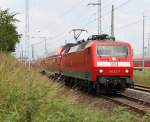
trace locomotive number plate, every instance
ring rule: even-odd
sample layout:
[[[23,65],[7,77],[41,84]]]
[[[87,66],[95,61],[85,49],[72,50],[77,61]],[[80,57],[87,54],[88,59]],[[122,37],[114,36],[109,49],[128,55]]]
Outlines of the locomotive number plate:
[[[116,74],[120,73],[120,70],[110,70],[109,73]]]

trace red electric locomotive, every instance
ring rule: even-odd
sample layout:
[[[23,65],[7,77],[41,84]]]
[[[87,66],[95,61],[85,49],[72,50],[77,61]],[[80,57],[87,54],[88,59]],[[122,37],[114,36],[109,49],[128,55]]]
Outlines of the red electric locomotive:
[[[60,55],[54,56],[55,60],[52,66],[51,64],[49,68],[50,70],[50,67],[60,67],[58,68],[54,68],[57,69],[56,74],[59,73],[60,76],[64,79],[66,83],[77,83],[84,86],[89,90],[95,91],[98,93],[108,93],[124,91],[126,89],[124,88],[132,87],[133,85],[133,68],[132,49],[130,45],[130,44],[123,42],[115,42],[110,38],[108,38],[108,35],[94,35],[86,41],[81,42],[77,44],[70,44],[63,46],[61,53],[58,54]],[[49,62],[54,61],[53,57],[49,57]]]

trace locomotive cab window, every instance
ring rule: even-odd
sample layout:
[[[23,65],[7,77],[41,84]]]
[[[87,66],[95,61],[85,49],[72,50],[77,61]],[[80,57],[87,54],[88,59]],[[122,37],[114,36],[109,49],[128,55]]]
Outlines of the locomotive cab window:
[[[126,46],[97,46],[97,55],[100,56],[118,56],[127,57],[128,55],[128,47]]]

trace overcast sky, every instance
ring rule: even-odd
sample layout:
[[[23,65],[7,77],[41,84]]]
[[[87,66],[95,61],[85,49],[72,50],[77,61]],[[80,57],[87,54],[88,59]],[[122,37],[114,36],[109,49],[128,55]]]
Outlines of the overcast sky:
[[[97,34],[97,7],[91,6],[87,6],[88,3],[93,2],[97,2],[97,0],[29,0],[30,4],[30,37],[36,37],[43,36],[47,37],[47,46],[49,51],[53,50],[57,47],[64,44],[66,39],[69,42],[74,42],[72,34],[70,31],[74,28],[80,28],[87,29],[89,33],[84,35],[80,38],[86,37],[93,34]],[[113,3],[115,6],[115,35],[118,40],[122,41],[126,41],[132,44],[134,48],[134,53],[141,53],[142,49],[142,20],[143,12],[146,17],[146,21],[145,42],[147,47],[147,41],[148,33],[150,33],[150,0],[102,0],[102,32],[110,34],[110,29],[111,7]],[[17,25],[19,33],[24,34],[25,30],[25,0],[0,0],[0,8],[5,9],[10,7],[11,12],[15,12],[18,13],[17,18],[21,21]],[[41,56],[44,52],[44,40],[36,38],[30,38],[30,45],[38,42],[43,40],[43,43],[37,44],[35,46],[35,56]],[[17,47],[17,52],[19,52],[22,44],[24,48],[24,35],[18,48]]]

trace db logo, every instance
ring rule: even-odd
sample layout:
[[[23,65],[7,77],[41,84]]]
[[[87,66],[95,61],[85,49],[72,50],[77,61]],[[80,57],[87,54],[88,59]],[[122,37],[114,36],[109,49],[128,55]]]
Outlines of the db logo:
[[[116,61],[117,60],[116,57],[112,57],[112,61]]]

